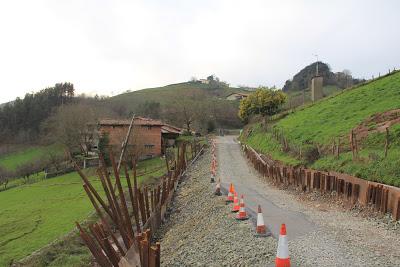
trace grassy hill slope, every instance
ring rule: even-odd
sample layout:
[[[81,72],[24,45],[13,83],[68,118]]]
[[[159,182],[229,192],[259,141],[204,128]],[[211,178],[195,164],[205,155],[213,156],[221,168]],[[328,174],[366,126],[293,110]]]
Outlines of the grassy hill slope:
[[[351,90],[346,90],[342,93],[330,98],[322,100],[310,106],[291,114],[285,118],[278,122],[276,126],[283,130],[287,137],[296,142],[308,142],[327,143],[334,137],[347,135],[351,129],[373,114],[396,108],[400,108],[400,72],[397,73]]]
[[[364,85],[344,91],[334,96],[319,101],[294,112],[276,122],[273,127],[266,128],[260,124],[250,126],[251,130],[242,136],[243,140],[262,152],[270,154],[274,158],[292,165],[304,165],[323,170],[332,170],[349,173],[362,178],[394,185],[400,186],[400,125],[396,124],[389,127],[391,145],[386,159],[384,155],[385,133],[372,133],[366,138],[359,141],[360,154],[358,160],[352,160],[352,154],[349,150],[349,132],[372,115],[386,111],[400,108],[400,72],[397,72]],[[287,151],[283,152],[282,140],[277,140],[272,133],[271,128],[283,134],[289,144],[297,150],[291,148]],[[337,160],[330,152],[330,148],[334,140],[338,140],[339,137],[341,141],[341,153]],[[321,154],[315,160],[311,160],[305,156],[310,149],[319,150]]]
[[[19,260],[69,232],[74,229],[74,222],[85,220],[94,210],[82,187],[82,181],[76,171],[68,174],[27,185],[0,192],[0,266],[9,266],[10,262]],[[84,262],[89,263],[91,258],[86,248],[78,251],[70,251],[61,255],[45,255],[47,263],[36,264],[32,266],[81,266]],[[165,161],[159,158],[139,162],[138,169],[139,173],[147,169],[153,169],[159,166],[164,166]],[[138,177],[139,182],[146,181],[151,181],[165,173],[166,169],[164,168],[154,172]],[[89,178],[96,189],[102,192],[100,182],[93,171],[88,173]],[[124,187],[126,181],[123,177]]]
[[[162,87],[152,88],[125,93],[109,98],[106,103],[121,116],[127,116],[131,111],[137,115],[161,119],[177,126],[183,127],[184,121],[182,113],[183,109],[183,105],[187,106],[193,120],[196,125],[192,125],[196,130],[204,132],[209,125],[214,123],[217,127],[234,128],[240,128],[242,125],[237,115],[239,102],[226,100],[226,96],[235,92],[248,92],[244,90],[216,84],[204,84],[197,82],[188,82],[184,83],[174,84]]]
[[[137,105],[147,102],[153,101],[158,102],[162,105],[166,105],[174,103],[179,96],[183,96],[195,93],[199,93],[203,94],[208,98],[223,98],[231,93],[236,92],[246,92],[238,88],[228,87],[214,87],[210,85],[197,82],[185,82],[165,86],[145,89],[124,93],[110,98],[110,101],[115,103],[116,102],[123,104],[128,104],[127,106],[131,108]]]

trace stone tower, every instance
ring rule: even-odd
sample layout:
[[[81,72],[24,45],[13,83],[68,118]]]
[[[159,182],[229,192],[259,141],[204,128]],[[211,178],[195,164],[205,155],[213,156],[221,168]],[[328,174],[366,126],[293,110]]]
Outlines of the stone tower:
[[[323,85],[323,77],[321,76],[316,76],[312,78],[311,83],[311,97],[313,102],[314,102],[322,98],[323,98],[323,93],[322,89]]]

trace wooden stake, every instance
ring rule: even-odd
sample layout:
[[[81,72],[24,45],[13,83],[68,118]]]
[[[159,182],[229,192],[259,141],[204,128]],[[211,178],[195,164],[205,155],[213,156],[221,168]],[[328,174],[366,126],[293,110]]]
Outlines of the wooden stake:
[[[386,130],[385,150],[385,158],[387,157],[389,146],[390,145],[389,142],[389,129],[387,126],[385,130]]]

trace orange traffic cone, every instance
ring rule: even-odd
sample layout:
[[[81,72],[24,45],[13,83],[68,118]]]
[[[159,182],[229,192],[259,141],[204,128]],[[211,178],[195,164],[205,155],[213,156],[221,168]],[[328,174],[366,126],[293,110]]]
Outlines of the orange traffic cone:
[[[220,179],[218,179],[218,181],[216,185],[215,193],[214,194],[218,196],[219,196],[223,195],[221,194],[220,183]]]
[[[233,204],[234,204],[232,208],[231,212],[238,212],[240,209],[239,200],[238,202],[237,194],[238,193],[234,192],[234,199]]]
[[[213,183],[215,182],[216,171],[215,170],[215,165],[214,160],[211,165],[211,171],[210,169],[211,175],[210,182]]]
[[[260,205],[258,205],[257,221],[256,232],[257,236],[266,236],[266,229],[267,231],[265,224],[264,225],[264,220]]]
[[[226,201],[227,203],[235,201],[234,200],[234,187],[232,183],[231,182],[230,187]]]
[[[249,218],[247,215],[245,208],[244,199],[243,194],[241,197],[240,203],[240,207],[239,212],[236,217],[236,219],[241,220],[245,220]]]
[[[287,225],[283,224],[281,226],[278,244],[277,254],[275,263],[276,263],[275,267],[290,267],[290,261],[288,247],[288,242],[286,234],[286,226]]]

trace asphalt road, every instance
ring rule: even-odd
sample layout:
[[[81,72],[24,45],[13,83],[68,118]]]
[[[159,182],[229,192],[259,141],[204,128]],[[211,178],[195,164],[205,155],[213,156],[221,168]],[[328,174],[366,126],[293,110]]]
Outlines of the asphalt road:
[[[251,166],[248,165],[239,145],[236,141],[234,136],[226,136],[217,138],[218,160],[219,177],[221,177],[221,185],[223,189],[228,190],[230,183],[234,183],[235,189],[239,196],[243,194],[247,211],[253,216],[257,211],[258,205],[261,205],[265,224],[275,238],[279,236],[280,227],[282,223],[286,224],[288,231],[288,238],[293,239],[315,230],[316,226],[309,219],[305,214],[297,211],[291,210],[290,205],[284,208],[275,204],[273,200],[264,189],[265,185],[259,178]]]

